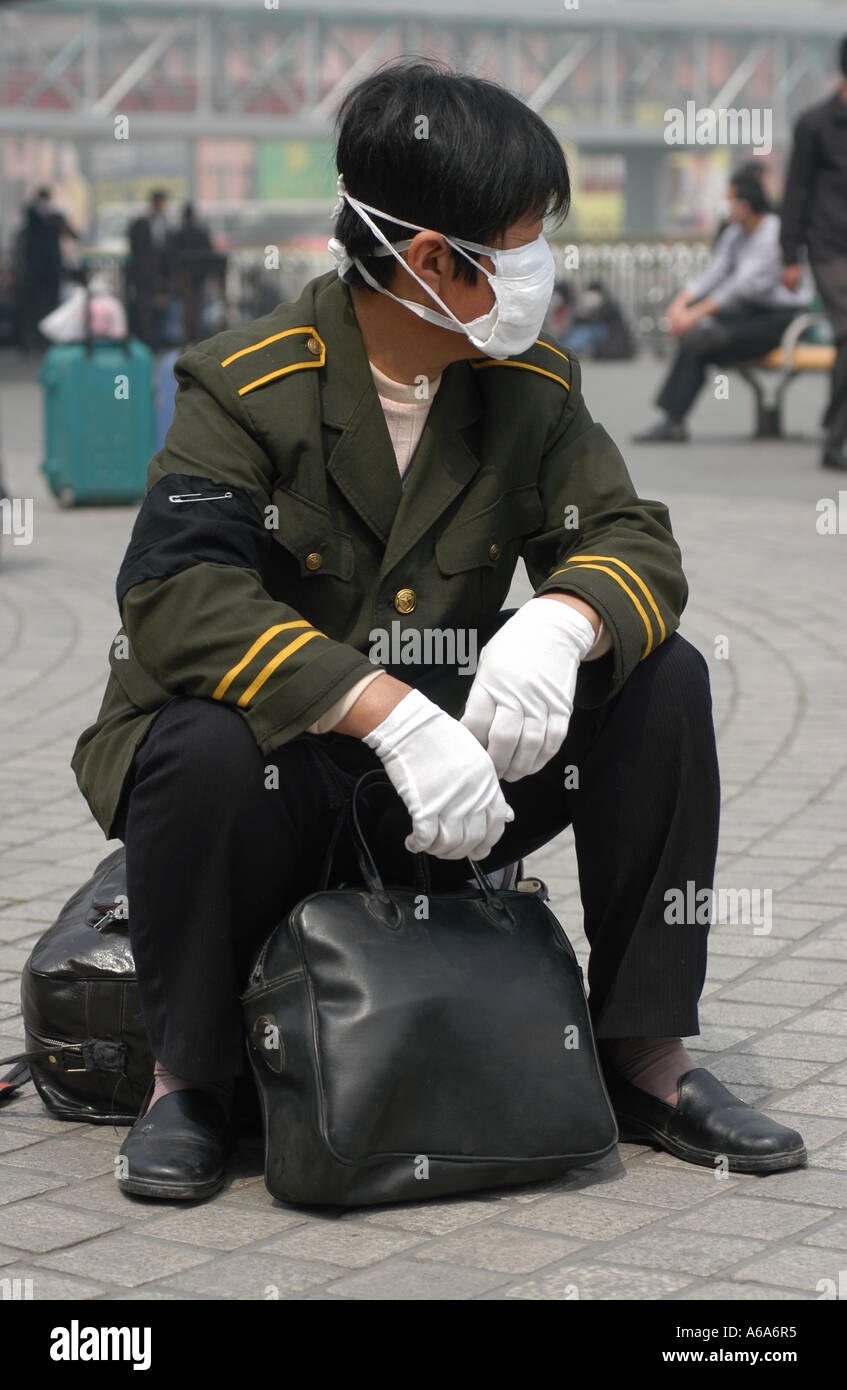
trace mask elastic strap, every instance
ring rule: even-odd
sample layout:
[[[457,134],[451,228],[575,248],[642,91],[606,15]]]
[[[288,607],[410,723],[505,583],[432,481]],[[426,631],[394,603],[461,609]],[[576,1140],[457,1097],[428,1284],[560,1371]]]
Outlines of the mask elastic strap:
[[[441,299],[413,270],[375,224],[366,211],[366,205],[360,203],[345,190],[341,194],[355,209],[380,243],[385,247],[424,290],[444,311],[447,316],[458,326],[459,331],[466,332],[466,327]],[[387,295],[397,302],[408,306],[407,302],[392,293],[376,282],[364,272],[360,262],[357,257],[355,264],[366,280],[379,291]],[[385,218],[396,222],[399,225],[413,227],[417,225],[399,219]],[[468,256],[469,260],[490,279],[494,278]],[[452,245],[451,240],[442,234],[448,243]],[[416,230],[429,230],[419,226]],[[378,213],[381,217],[385,215]]]

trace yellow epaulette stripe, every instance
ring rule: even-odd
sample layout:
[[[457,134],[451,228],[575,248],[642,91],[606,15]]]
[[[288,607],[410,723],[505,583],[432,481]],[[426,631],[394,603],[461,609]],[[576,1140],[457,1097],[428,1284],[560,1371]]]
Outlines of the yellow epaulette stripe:
[[[587,568],[605,573],[615,580],[629,597],[640,616],[644,625],[647,638],[647,642],[642,659],[649,654],[653,646],[653,630],[646,611],[634,592],[618,573],[604,565],[589,563],[582,563],[575,560],[564,567],[553,572],[548,578],[554,577],[557,573],[563,573],[569,568]]]
[[[238,388],[237,394],[241,396],[273,379],[281,377],[291,372],[312,368],[319,368],[326,364],[326,345],[311,324],[285,330],[268,337],[257,343],[241,349],[232,354],[221,362],[221,367],[226,367],[239,358],[263,348],[270,344],[295,334],[306,334],[320,344],[320,355],[302,360],[277,369],[251,381]]]
[[[664,641],[666,637],[666,628],[657,604],[649,588],[640,576],[628,565],[617,557],[602,555],[580,554],[571,558],[567,563],[581,563],[585,561],[602,561],[616,564],[637,583],[648,602],[656,618],[660,634],[660,641]]]
[[[220,700],[233,681],[259,651],[281,631],[298,628],[310,628],[311,624],[304,620],[297,620],[286,623],[275,625],[268,629],[256,639],[238,663],[227,672],[221,680],[213,693],[212,698]]]
[[[557,355],[561,356],[564,360],[570,364],[570,358],[565,353],[549,344],[539,338],[535,340],[536,344],[546,348]]]
[[[492,359],[491,361],[481,362],[471,361],[470,366],[476,370],[499,366],[525,369],[553,379],[570,391],[570,384],[557,374],[535,366],[531,364],[509,360],[498,361]]]
[[[256,343],[238,350],[222,361],[220,365],[224,367],[241,357],[261,349],[269,344],[297,333],[308,333],[318,337],[315,329],[310,324],[285,330],[270,336]]]
[[[263,668],[238,700],[236,704],[240,707],[246,706],[255,694],[285,659],[315,637],[325,637],[325,634],[316,630],[311,630],[300,635],[286,646],[270,661]]]

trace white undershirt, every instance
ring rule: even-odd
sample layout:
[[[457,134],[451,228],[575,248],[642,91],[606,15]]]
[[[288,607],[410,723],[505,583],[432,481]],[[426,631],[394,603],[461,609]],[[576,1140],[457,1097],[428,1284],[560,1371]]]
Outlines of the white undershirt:
[[[423,431],[430,408],[441,381],[441,375],[429,382],[426,395],[421,399],[422,392],[427,386],[425,379],[417,384],[397,382],[383,373],[371,362],[370,367],[390,436],[403,486]],[[361,679],[306,730],[316,734],[328,732],[344,717],[366,687],[384,672],[376,670]]]

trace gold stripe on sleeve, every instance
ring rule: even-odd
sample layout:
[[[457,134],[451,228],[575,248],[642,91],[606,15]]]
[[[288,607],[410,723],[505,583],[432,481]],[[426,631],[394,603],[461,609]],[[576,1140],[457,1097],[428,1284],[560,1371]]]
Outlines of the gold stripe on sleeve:
[[[279,666],[286,659],[314,637],[325,637],[325,634],[315,630],[311,630],[302,634],[289,643],[267,663],[237,701],[239,707],[245,707],[255,694]]]
[[[266,630],[250,647],[238,663],[227,672],[221,680],[213,693],[212,698],[220,700],[235,678],[248,664],[259,651],[279,632],[289,629],[312,627],[307,621],[302,619],[272,626]]]

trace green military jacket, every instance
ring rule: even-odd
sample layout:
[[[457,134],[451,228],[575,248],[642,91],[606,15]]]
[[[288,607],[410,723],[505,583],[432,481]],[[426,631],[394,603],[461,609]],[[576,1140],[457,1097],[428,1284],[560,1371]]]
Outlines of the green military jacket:
[[[181,694],[221,701],[244,717],[261,751],[268,753],[304,732],[377,663],[426,693],[455,716],[462,712],[473,675],[432,644],[432,634],[460,629],[483,640],[494,629],[520,556],[537,594],[559,589],[582,597],[601,614],[612,637],[612,651],[580,669],[577,704],[598,705],[617,693],[633,668],[675,629],[688,592],[665,506],[637,497],[618,449],[583,403],[578,362],[544,335],[521,357],[456,361],[444,370],[404,488],[348,290],[333,271],[308,283],[297,302],[279,304],[270,315],[203,341],[178,357],[175,415],[163,448],[150,461],[147,489],[116,584],[122,625],[109,651],[110,674],[98,717],[79,739],[71,762],[81,789],[107,837],[137,748],[163,705]],[[399,652],[411,630],[421,639],[412,665]]]

